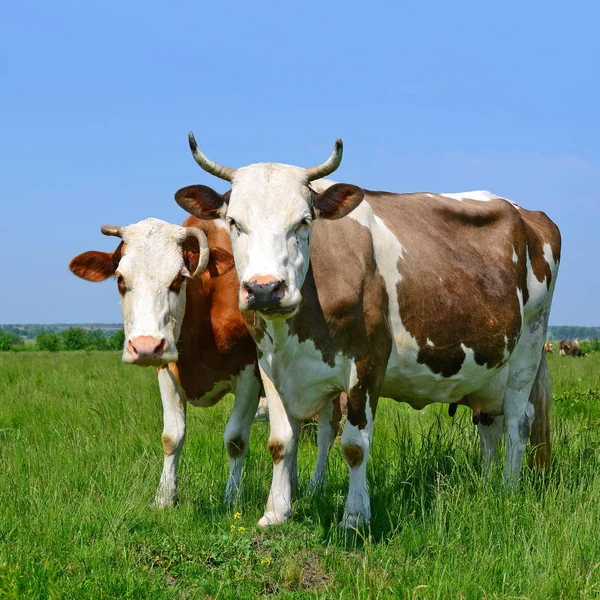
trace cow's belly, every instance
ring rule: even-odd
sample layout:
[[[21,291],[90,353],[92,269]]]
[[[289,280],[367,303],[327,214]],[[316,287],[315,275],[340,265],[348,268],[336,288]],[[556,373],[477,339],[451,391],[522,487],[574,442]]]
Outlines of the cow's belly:
[[[325,363],[321,354],[311,341],[300,342],[293,336],[283,344],[279,344],[276,353],[271,346],[261,348],[263,355],[260,361],[260,365],[274,385],[288,413],[298,419],[307,419],[312,417],[322,409],[327,402],[343,391],[348,391],[350,381],[352,361],[340,353],[336,356],[334,366]]]
[[[224,396],[232,391],[232,387],[230,379],[225,381],[216,382],[211,390],[198,398],[188,398],[188,402],[194,406],[203,407],[208,407],[213,406],[221,400]]]
[[[392,350],[381,395],[411,404],[415,408],[421,408],[433,402],[453,403],[479,391],[489,389],[498,378],[499,373],[505,370],[509,356],[507,352],[506,360],[493,369],[476,363],[473,351],[465,347],[465,358],[458,372],[448,378],[434,372],[426,365],[418,362],[418,346],[406,342],[395,346]],[[483,394],[487,399],[481,409],[490,409],[498,402],[497,398]]]

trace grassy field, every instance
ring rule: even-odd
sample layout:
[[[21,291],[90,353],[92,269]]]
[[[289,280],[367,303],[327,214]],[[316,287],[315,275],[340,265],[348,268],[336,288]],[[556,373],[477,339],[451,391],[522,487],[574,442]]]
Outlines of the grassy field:
[[[256,528],[270,484],[271,461],[267,450],[268,424],[255,423],[246,465],[244,498],[236,509],[228,512],[222,504],[228,467],[222,436],[231,400],[208,410],[189,408],[188,436],[182,457],[179,507],[162,511],[149,507],[162,470],[161,408],[154,370],[122,366],[117,352],[45,354],[41,353],[3,353],[0,357],[0,598],[135,598],[253,598],[259,596],[298,598],[600,598],[600,353],[581,359],[548,357],[557,401],[553,412],[554,468],[544,479],[524,468],[521,489],[513,495],[496,483],[483,485],[479,476],[481,465],[477,436],[467,409],[460,407],[453,421],[440,406],[418,412],[384,399],[380,402],[369,469],[373,517],[370,531],[358,537],[339,532],[335,526],[342,514],[347,486],[347,472],[338,443],[332,452],[327,489],[314,497],[307,496],[307,485],[317,454],[311,431],[303,436],[299,460],[299,486],[291,522],[265,533]]]

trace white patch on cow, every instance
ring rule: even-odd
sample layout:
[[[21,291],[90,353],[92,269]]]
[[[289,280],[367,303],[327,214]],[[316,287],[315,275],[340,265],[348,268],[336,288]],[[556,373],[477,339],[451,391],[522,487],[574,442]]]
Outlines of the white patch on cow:
[[[426,345],[430,347],[434,347],[434,343],[428,338],[427,337]]]
[[[537,314],[540,307],[547,299],[548,293],[548,287],[546,277],[540,282],[537,278],[533,270],[530,257],[528,250],[526,255],[527,273],[527,287],[529,294],[527,302],[524,308],[525,317],[532,314]],[[545,242],[543,247],[544,257],[550,268],[552,276],[552,283],[555,280],[558,268],[558,264],[554,261],[551,246]]]
[[[518,256],[513,246],[513,250],[512,259],[515,264],[518,263]]]
[[[474,191],[455,193],[441,193],[440,196],[446,197],[461,202],[468,199],[485,202],[496,199],[502,199],[509,203],[516,208],[521,208],[516,203],[506,198],[494,194],[486,190],[476,190]]]
[[[456,193],[441,193],[442,196],[456,200],[461,202],[466,199],[476,200],[481,201],[487,201],[500,198],[500,197],[486,190],[476,190],[472,191]]]
[[[310,339],[300,342],[297,336],[289,334],[286,321],[266,321],[267,334],[263,338],[259,346],[263,355],[259,362],[272,381],[287,411],[297,419],[308,419],[322,410],[326,402],[342,391],[348,391],[348,383],[352,361],[341,353],[336,354],[334,367],[323,361],[322,354]]]

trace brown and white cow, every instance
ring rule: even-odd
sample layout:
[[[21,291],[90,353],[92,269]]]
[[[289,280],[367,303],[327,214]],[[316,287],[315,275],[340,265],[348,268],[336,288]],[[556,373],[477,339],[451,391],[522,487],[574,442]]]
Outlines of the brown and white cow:
[[[544,345],[544,352],[546,353],[550,353],[554,354],[554,348],[553,343],[547,342]]]
[[[575,339],[576,340],[561,340],[559,344],[559,351],[561,356],[567,356],[582,357],[586,355],[581,349],[579,342]]]
[[[195,406],[211,407],[229,392],[235,393],[235,401],[225,432],[225,446],[230,460],[230,470],[225,499],[229,505],[234,501],[239,487],[244,455],[248,446],[251,424],[257,408],[261,386],[256,361],[256,350],[237,305],[239,284],[233,261],[228,230],[216,221],[208,222],[189,217],[183,227],[155,219],[148,219],[126,227],[104,226],[102,232],[122,239],[114,253],[91,251],[76,256],[70,263],[71,272],[88,281],[102,281],[114,274],[118,284],[126,339],[123,354],[124,363],[156,366],[164,413],[163,447],[164,465],[156,500],[158,506],[170,506],[176,501],[178,461],[185,437],[186,401]]]
[[[335,171],[342,159],[341,139],[326,164],[308,169],[273,163],[261,163],[234,170],[209,161],[189,136],[195,161],[208,172],[231,182],[232,189],[224,196],[205,186],[190,186],[179,191],[175,198],[182,207],[202,219],[220,219],[228,224],[240,283],[239,303],[258,348],[260,370],[269,405],[271,425],[270,448],[274,464],[273,482],[261,526],[283,522],[289,517],[298,442],[298,420],[318,413],[324,439],[332,410],[330,400],[342,391],[348,393],[348,415],[340,443],[350,472],[350,486],[342,523],[351,528],[371,518],[366,471],[378,398],[382,395],[422,408],[432,402],[467,403],[476,415],[487,416],[478,423],[486,471],[495,454],[494,434],[499,435],[499,418],[490,426],[491,417],[502,415],[506,451],[505,480],[515,486],[534,417],[534,402],[540,404],[534,434],[543,436],[541,463],[549,459],[548,416],[550,389],[543,348],[560,255],[559,229],[542,213],[529,211],[486,191],[457,194],[395,194],[365,191],[350,184],[310,183]]]

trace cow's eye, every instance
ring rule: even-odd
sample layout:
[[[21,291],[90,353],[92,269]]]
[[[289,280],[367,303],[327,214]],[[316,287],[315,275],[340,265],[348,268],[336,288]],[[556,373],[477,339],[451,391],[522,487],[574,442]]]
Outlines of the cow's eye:
[[[238,235],[242,234],[242,230],[238,223],[233,219],[229,218],[228,220],[228,224],[230,229],[230,231],[234,232]]]
[[[298,234],[303,232],[307,230],[309,228],[310,224],[310,219],[306,218],[300,221],[297,225],[294,231]]]
[[[118,272],[116,272],[115,275],[116,276],[119,293],[123,296],[124,296],[127,290],[127,286],[125,282],[124,277]]]
[[[169,286],[169,290],[173,292],[178,294],[181,290],[183,284],[186,278],[186,274],[183,272],[179,272],[175,277]],[[186,268],[185,272],[189,275]]]

